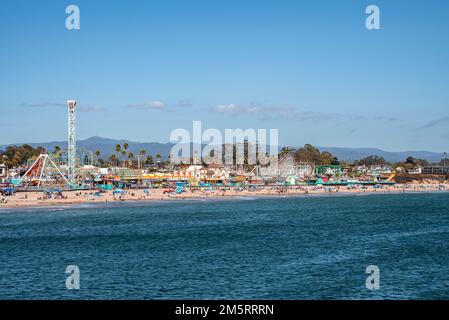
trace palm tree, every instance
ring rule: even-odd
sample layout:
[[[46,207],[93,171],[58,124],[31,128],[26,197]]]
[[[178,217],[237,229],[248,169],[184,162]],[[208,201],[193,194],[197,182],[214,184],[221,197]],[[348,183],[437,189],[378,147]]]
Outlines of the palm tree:
[[[126,152],[129,146],[129,145],[126,141],[123,145],[123,150],[124,148],[125,153],[122,152],[123,156],[123,162],[127,161],[125,160],[126,156]]]
[[[101,153],[100,150],[96,150],[95,152],[97,164],[98,164],[99,158]]]
[[[146,154],[146,150],[145,149],[141,149],[139,152],[138,157],[138,169],[140,169],[141,165],[140,166],[141,161],[140,163],[140,158],[144,156]]]
[[[157,153],[156,155],[158,166],[159,167],[161,157],[160,153]]]
[[[132,168],[132,159],[134,158],[134,154],[131,152],[129,152],[128,155],[129,163]]]
[[[279,155],[281,157],[289,153],[290,151],[291,150],[287,147],[283,147],[280,152]]]
[[[59,165],[60,160],[59,162],[60,159],[61,153],[61,147],[57,145],[54,148],[54,155],[56,159],[56,161]]]
[[[122,157],[122,162],[123,160],[122,164],[124,165],[125,159],[127,152],[124,150],[121,151]]]
[[[110,155],[109,159],[111,167],[113,166],[117,159],[117,157],[113,154],[111,155]]]
[[[116,152],[116,153],[118,156],[121,152],[121,145],[119,144],[117,144],[115,148]],[[117,159],[118,157],[115,158]]]
[[[153,163],[153,157],[150,155],[149,155],[146,157],[145,164],[150,165],[154,164]]]

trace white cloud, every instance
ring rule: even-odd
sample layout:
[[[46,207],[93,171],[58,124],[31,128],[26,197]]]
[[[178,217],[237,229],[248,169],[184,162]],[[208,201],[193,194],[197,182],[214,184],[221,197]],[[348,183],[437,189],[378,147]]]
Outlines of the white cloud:
[[[101,107],[97,106],[82,106],[77,109],[81,112],[89,113],[94,112],[102,112],[106,111],[106,108]]]
[[[447,116],[437,119],[435,119],[427,123],[420,128],[430,128],[438,126],[443,126],[448,124],[449,122],[449,116]]]
[[[233,116],[239,116],[243,115],[257,117],[261,119],[269,119],[278,118],[289,119],[299,121],[354,121],[387,121],[391,122],[398,121],[396,118],[387,116],[381,116],[377,115],[373,116],[365,116],[354,114],[345,114],[329,113],[309,111],[304,111],[293,108],[285,107],[265,107],[259,104],[253,104],[249,106],[243,106],[232,103],[228,104],[219,105],[212,109],[213,112],[223,114],[227,114]]]
[[[240,105],[233,104],[229,104],[227,105],[220,105],[215,107],[214,110],[215,112],[220,113],[244,113],[245,109],[239,106]]]
[[[246,107],[241,106],[237,104],[226,104],[224,105],[219,105],[213,108],[213,112],[234,115],[234,116],[241,115],[251,115],[258,116],[263,118],[274,117],[286,117],[294,115],[296,111],[290,108],[270,107],[270,108],[257,105]]]
[[[163,102],[155,100],[156,101],[150,101],[145,103],[139,104],[134,104],[128,105],[128,108],[138,109],[142,110],[153,109],[161,109],[165,107],[165,105]]]
[[[66,104],[62,103],[50,102],[43,102],[39,103],[22,103],[22,107],[29,107],[38,108],[55,107],[66,107]]]
[[[189,99],[185,99],[178,101],[177,105],[180,107],[191,107],[193,104],[191,100]]]

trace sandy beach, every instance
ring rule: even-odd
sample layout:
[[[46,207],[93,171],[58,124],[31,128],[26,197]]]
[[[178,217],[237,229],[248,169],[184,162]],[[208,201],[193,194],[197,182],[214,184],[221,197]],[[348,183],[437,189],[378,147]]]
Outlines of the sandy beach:
[[[449,184],[403,184],[405,185],[383,186],[382,188],[366,187],[349,187],[343,186],[333,187],[311,186],[298,186],[284,187],[270,186],[260,187],[253,190],[237,188],[197,189],[187,189],[180,194],[166,193],[164,189],[134,189],[126,190],[126,193],[122,195],[115,194],[111,191],[106,191],[97,196],[95,190],[79,191],[65,191],[62,198],[46,198],[43,192],[18,192],[14,196],[4,197],[0,197],[0,208],[38,207],[42,206],[65,205],[73,205],[87,203],[111,203],[133,201],[151,201],[210,198],[234,197],[269,196],[275,197],[280,196],[296,196],[303,195],[360,194],[372,193],[385,194],[391,193],[392,194],[416,192],[440,192],[449,191]]]

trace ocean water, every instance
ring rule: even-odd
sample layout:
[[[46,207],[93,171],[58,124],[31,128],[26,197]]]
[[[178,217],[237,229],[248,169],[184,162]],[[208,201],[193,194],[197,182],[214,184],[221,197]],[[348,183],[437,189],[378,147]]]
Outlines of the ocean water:
[[[145,203],[121,203],[115,207],[87,205],[77,208],[72,207],[8,210],[0,210],[0,299],[449,299],[449,193],[434,193],[430,194],[416,194],[263,198]],[[380,289],[368,290],[365,285],[367,265],[377,265],[380,271]],[[67,265],[77,265],[80,270],[80,290],[66,290]]]

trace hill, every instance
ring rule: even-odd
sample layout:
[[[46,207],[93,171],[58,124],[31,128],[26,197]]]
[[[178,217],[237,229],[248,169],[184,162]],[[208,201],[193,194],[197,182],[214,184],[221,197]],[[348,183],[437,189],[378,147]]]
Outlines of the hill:
[[[100,150],[102,158],[106,158],[115,152],[115,147],[118,143],[122,145],[126,142],[129,146],[127,151],[136,154],[141,150],[144,149],[152,155],[159,153],[165,160],[174,144],[168,143],[149,142],[150,143],[110,139],[96,136],[83,140],[77,140],[77,146],[78,150],[87,154],[90,151],[94,152]],[[380,156],[391,162],[403,161],[410,156],[415,158],[424,159],[430,162],[438,162],[445,156],[441,153],[422,151],[391,152],[375,148],[355,148],[333,147],[317,147],[322,151],[328,151],[340,159],[350,162],[372,155]],[[67,141],[53,141],[55,142],[33,143],[29,143],[32,147],[42,146],[51,152],[55,146],[59,146],[63,149],[66,149]],[[0,151],[8,146],[3,144],[0,148]]]

